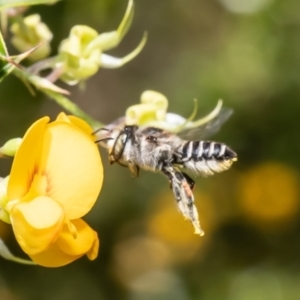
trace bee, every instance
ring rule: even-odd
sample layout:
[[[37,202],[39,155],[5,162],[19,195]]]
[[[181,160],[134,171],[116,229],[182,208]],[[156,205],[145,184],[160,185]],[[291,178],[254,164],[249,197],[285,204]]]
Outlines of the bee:
[[[193,191],[195,184],[194,180],[183,171],[189,171],[194,174],[206,176],[221,172],[229,169],[233,162],[237,160],[237,154],[226,145],[222,143],[212,141],[196,140],[187,140],[182,138],[178,135],[156,127],[141,127],[134,125],[126,125],[122,118],[104,128],[101,128],[95,132],[99,138],[97,142],[102,146],[108,150],[110,164],[117,163],[128,168],[133,176],[137,178],[140,169],[160,173],[167,177],[176,200],[179,211],[192,223],[196,234],[205,235],[200,225],[197,209],[195,205]],[[210,128],[220,127],[220,122],[214,122],[219,126],[209,124]]]

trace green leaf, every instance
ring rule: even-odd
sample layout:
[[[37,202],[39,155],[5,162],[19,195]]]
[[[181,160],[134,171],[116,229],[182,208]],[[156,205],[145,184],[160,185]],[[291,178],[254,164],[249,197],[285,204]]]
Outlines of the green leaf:
[[[28,6],[40,4],[52,4],[61,0],[0,0],[0,10],[6,8],[21,6]]]

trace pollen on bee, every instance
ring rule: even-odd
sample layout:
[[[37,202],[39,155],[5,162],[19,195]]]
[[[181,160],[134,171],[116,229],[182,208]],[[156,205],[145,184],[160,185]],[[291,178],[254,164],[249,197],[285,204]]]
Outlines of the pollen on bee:
[[[191,197],[193,194],[191,189],[188,183],[187,182],[183,182],[182,185],[182,186],[185,190],[186,193],[188,197]]]

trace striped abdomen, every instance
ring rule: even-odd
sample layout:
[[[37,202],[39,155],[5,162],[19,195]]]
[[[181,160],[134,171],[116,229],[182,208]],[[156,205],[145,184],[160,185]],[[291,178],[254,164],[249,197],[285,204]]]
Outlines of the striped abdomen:
[[[208,141],[185,141],[176,151],[176,156],[175,160],[177,164],[182,165],[186,168],[196,173],[200,173],[204,175],[211,175],[215,172],[221,172],[229,169],[233,162],[237,160],[237,154],[227,146],[225,144],[216,142]]]

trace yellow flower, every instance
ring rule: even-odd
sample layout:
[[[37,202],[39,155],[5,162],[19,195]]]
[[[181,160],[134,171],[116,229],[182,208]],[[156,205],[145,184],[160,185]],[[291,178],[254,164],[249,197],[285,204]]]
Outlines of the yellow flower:
[[[166,193],[163,193],[152,202],[154,214],[150,215],[147,226],[148,232],[150,236],[162,242],[171,249],[171,258],[178,263],[181,262],[193,259],[197,253],[199,259],[200,254],[199,249],[204,249],[209,243],[211,234],[200,238],[192,232],[190,222],[187,222],[178,212],[173,205],[174,200],[170,192]],[[199,210],[201,223],[207,232],[213,232],[217,225],[217,219],[215,215],[215,210],[212,199],[207,195],[199,192],[195,194],[195,198],[199,203]]]
[[[292,223],[295,219],[300,208],[299,195],[299,181],[297,173],[292,169],[286,165],[275,162],[268,162],[254,167],[244,174],[241,180],[239,191],[239,198],[242,211],[245,213],[246,217],[256,225],[260,227],[268,228],[277,230],[285,225]]]
[[[86,254],[90,260],[97,258],[99,243],[97,235],[81,218],[90,211],[96,200],[101,189],[103,178],[102,164],[97,147],[94,143],[92,135],[92,129],[83,121],[75,117],[68,117],[62,112],[55,121],[49,124],[49,117],[41,118],[32,125],[26,133],[14,159],[7,189],[7,197],[8,201],[5,208],[8,212],[15,236],[23,251],[29,255],[35,263],[49,267],[56,267],[68,264]]]

